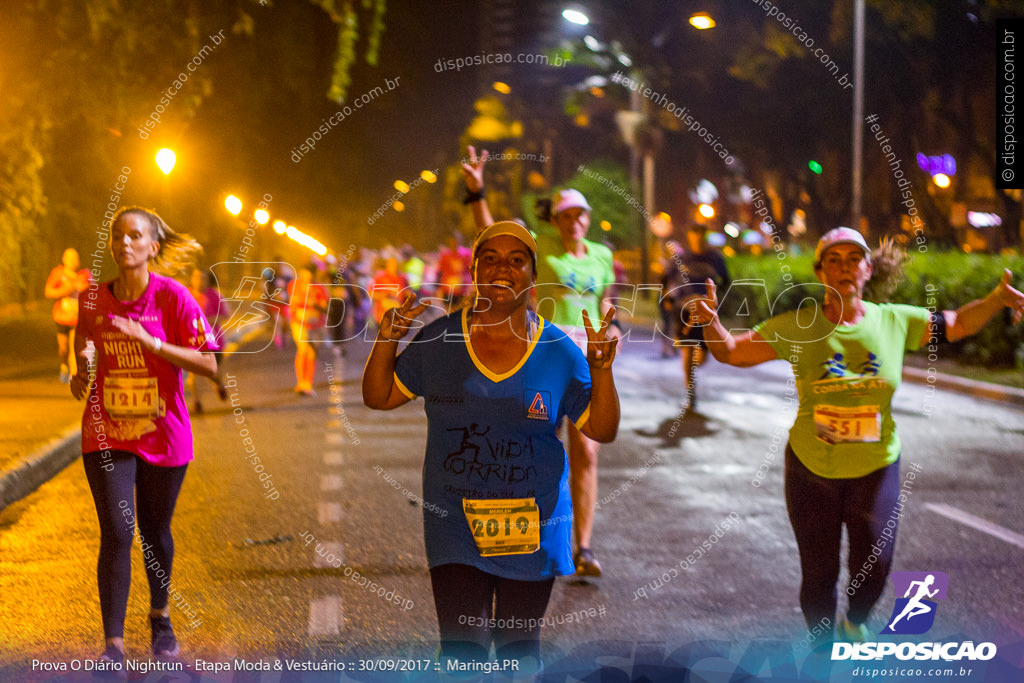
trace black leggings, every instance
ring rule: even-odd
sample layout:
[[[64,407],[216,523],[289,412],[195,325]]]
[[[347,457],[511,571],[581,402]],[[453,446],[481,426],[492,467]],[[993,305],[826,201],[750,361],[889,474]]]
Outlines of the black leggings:
[[[84,454],[82,460],[96,508],[101,537],[98,565],[98,585],[105,638],[123,637],[124,625],[131,578],[131,552],[137,521],[151,597],[151,609],[162,609],[167,606],[174,547],[170,527],[176,501],[188,466],[160,467],[152,465],[131,452],[112,450],[107,458],[100,451]]]
[[[430,573],[440,634],[442,656],[466,660],[487,660],[492,640],[498,659],[540,657],[540,629],[554,584],[554,578],[537,581],[525,581],[502,578],[468,565],[446,564],[431,568]]]
[[[836,585],[839,575],[840,545],[843,524],[847,529],[849,544],[848,564],[851,583],[847,590],[849,606],[847,617],[852,624],[863,624],[883,591],[892,562],[898,515],[894,510],[900,491],[899,461],[862,477],[845,479],[827,479],[814,474],[801,463],[791,447],[787,444],[785,474],[785,496],[790,519],[798,545],[802,575],[800,603],[808,628],[821,630],[834,624],[837,601]]]

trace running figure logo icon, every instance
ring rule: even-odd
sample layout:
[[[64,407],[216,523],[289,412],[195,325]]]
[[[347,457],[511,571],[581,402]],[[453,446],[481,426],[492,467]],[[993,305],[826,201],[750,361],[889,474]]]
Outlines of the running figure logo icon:
[[[926,633],[933,626],[937,605],[936,600],[945,600],[948,587],[948,576],[942,572],[933,571],[929,572],[893,572],[891,576],[898,597],[888,624],[879,634],[893,634],[914,635]]]

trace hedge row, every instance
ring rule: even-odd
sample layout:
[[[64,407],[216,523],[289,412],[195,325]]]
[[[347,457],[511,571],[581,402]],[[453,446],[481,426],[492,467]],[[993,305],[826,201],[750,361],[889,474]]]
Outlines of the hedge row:
[[[969,301],[986,296],[999,281],[1004,268],[1010,268],[1014,274],[1013,285],[1024,290],[1024,257],[971,254],[930,250],[926,252],[913,251],[902,281],[890,300],[894,302],[944,309],[955,309]],[[752,280],[765,283],[769,296],[744,296],[750,312],[749,320],[759,321],[775,313],[795,309],[806,296],[812,295],[820,301],[821,287],[795,286],[817,283],[813,269],[813,254],[788,254],[782,260],[772,253],[760,256],[739,255],[727,260],[733,280]],[[1009,312],[1004,310],[977,335],[945,348],[940,355],[959,359],[966,364],[1024,368],[1024,324],[1013,325]],[[727,302],[726,310],[735,311],[739,301]]]

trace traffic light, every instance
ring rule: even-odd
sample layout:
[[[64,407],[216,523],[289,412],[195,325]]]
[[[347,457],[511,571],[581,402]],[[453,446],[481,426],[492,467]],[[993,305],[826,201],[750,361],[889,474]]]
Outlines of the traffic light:
[[[808,167],[813,173],[817,175],[821,175],[823,170],[821,164],[815,160],[811,159],[808,163]]]

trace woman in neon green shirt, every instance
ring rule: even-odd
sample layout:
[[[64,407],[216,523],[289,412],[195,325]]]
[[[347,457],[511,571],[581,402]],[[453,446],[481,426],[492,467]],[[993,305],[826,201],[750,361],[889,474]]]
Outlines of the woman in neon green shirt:
[[[717,318],[717,299],[712,281],[708,280],[709,298],[699,301],[694,312],[697,324],[704,325],[708,348],[719,362],[745,367],[780,358],[792,362],[799,399],[798,415],[790,432],[786,455],[785,492],[788,512],[799,549],[802,574],[800,601],[806,623],[812,633],[829,635],[835,618],[841,532],[845,524],[849,540],[849,610],[836,631],[840,639],[863,642],[868,636],[865,622],[883,590],[892,560],[900,489],[899,456],[901,447],[890,410],[892,395],[900,381],[904,351],[975,335],[1002,307],[1010,307],[1018,321],[1024,309],[1024,294],[1010,286],[1011,273],[1007,270],[998,286],[987,297],[970,302],[957,310],[931,313],[925,308],[895,304],[876,304],[863,300],[865,285],[871,280],[876,263],[894,253],[886,244],[872,254],[860,232],[840,226],[824,235],[817,245],[815,273],[826,289],[824,307],[779,314],[741,335],[731,335]]]

